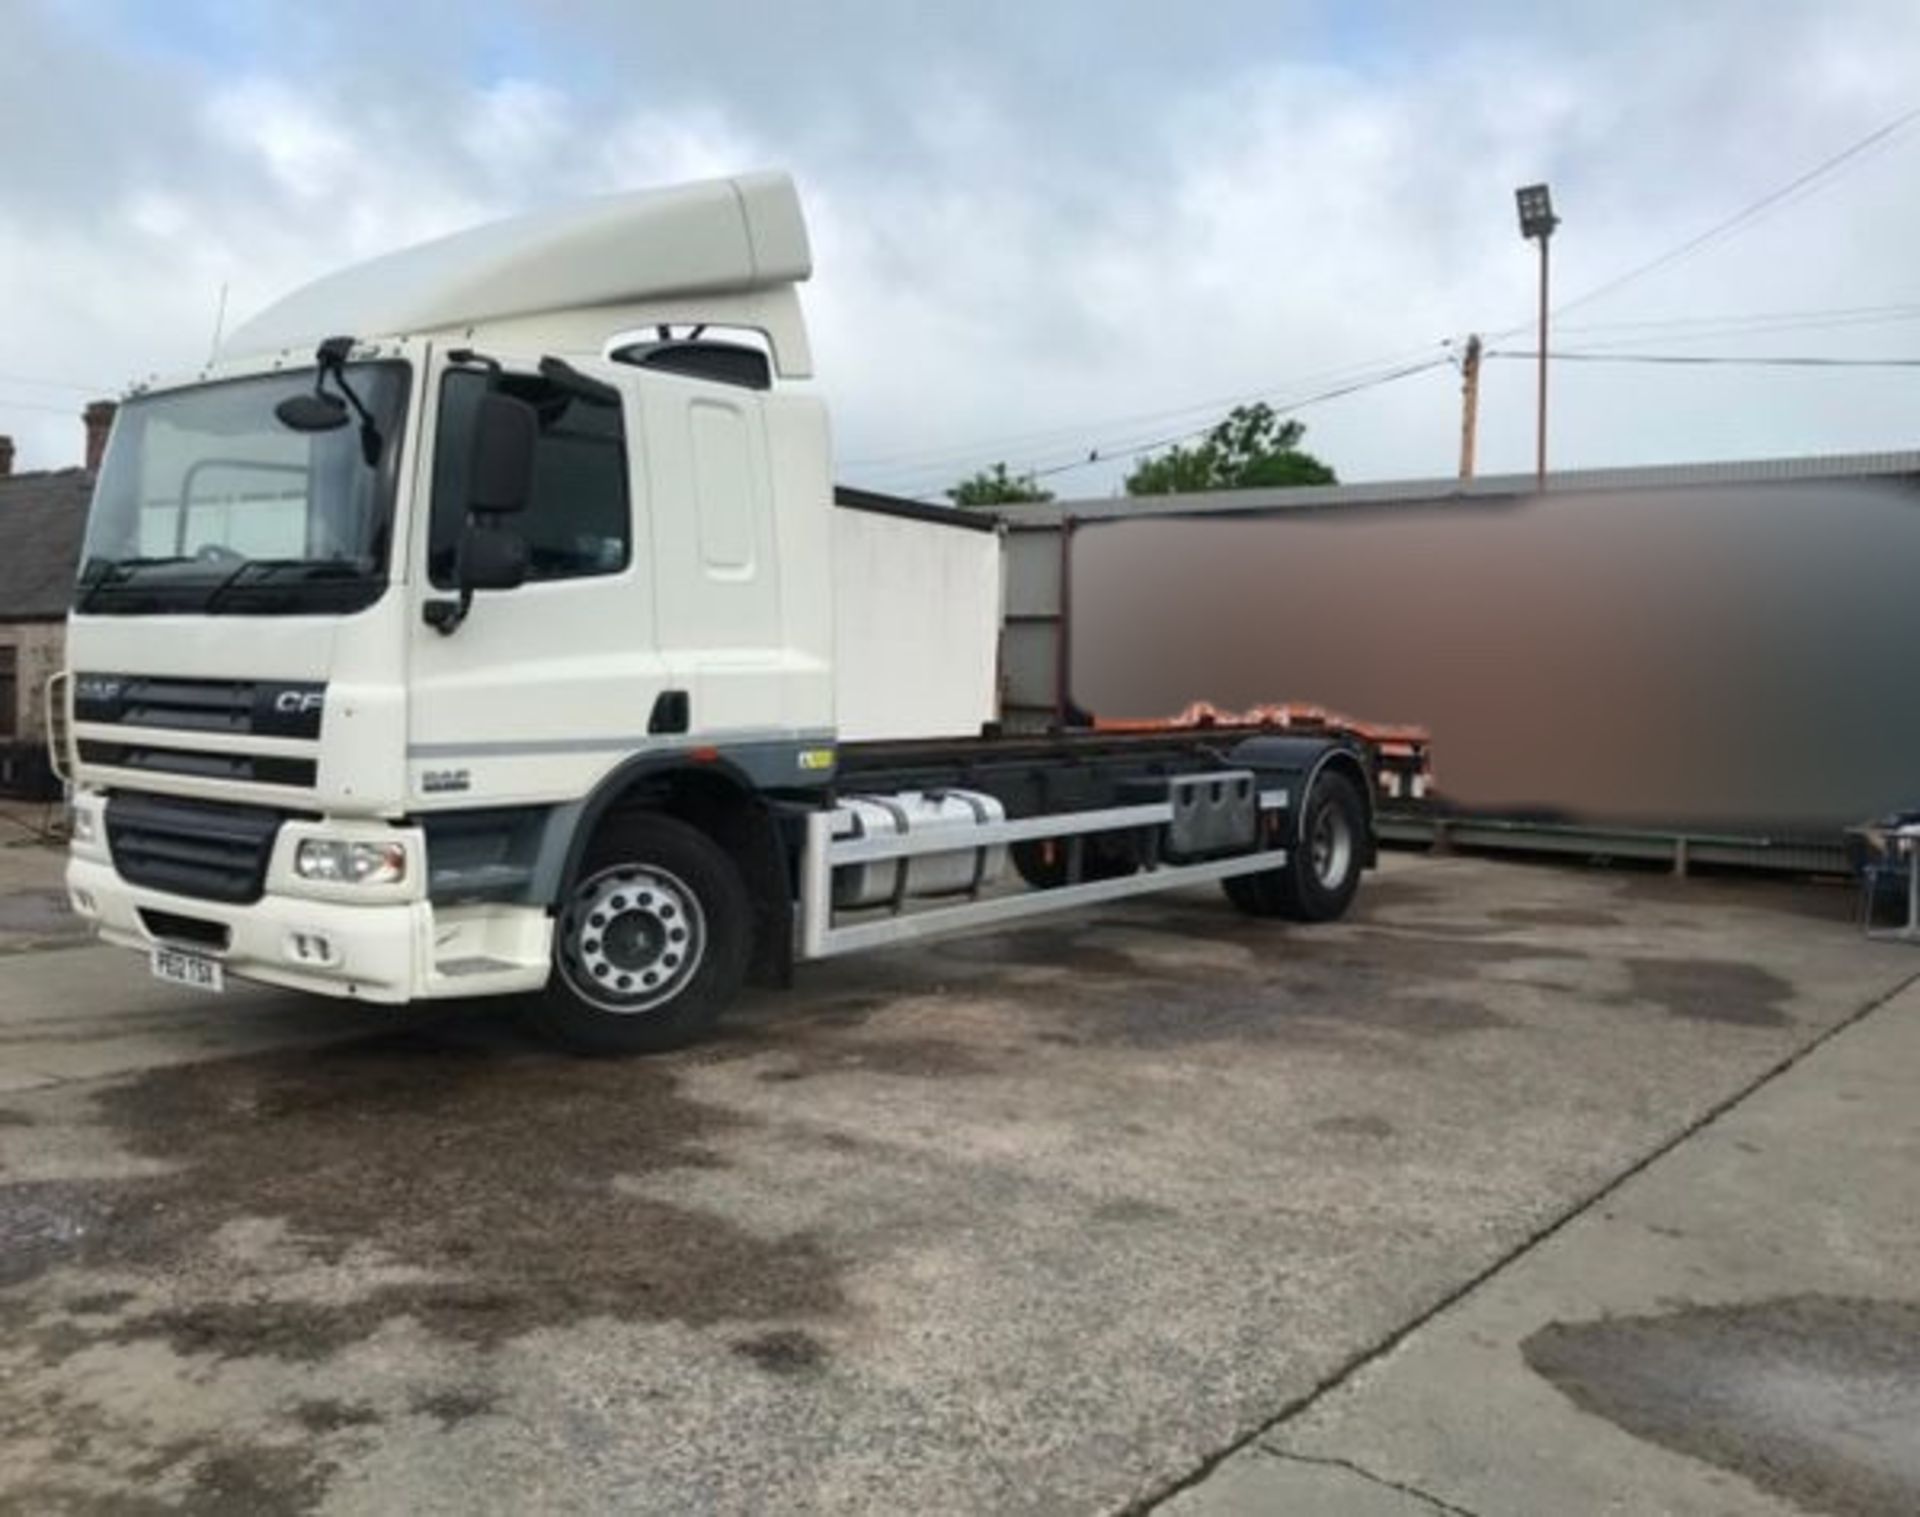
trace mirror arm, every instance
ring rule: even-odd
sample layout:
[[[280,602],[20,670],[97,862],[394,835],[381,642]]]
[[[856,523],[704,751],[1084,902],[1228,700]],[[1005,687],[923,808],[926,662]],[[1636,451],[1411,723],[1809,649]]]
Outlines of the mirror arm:
[[[473,525],[471,515],[461,537],[455,544],[455,578],[459,588],[457,599],[437,599],[424,602],[422,609],[423,619],[442,636],[452,636],[470,614],[475,592],[466,580],[464,561],[464,531]]]
[[[425,602],[422,607],[423,620],[443,636],[451,636],[465,620],[471,608],[473,597],[472,588],[462,587],[457,599],[436,599]]]
[[[317,346],[315,357],[317,366],[314,393],[317,397],[323,394],[326,380],[331,377],[336,387],[350,404],[360,423],[359,436],[363,458],[370,467],[377,466],[383,447],[383,438],[370,412],[347,380],[344,371],[353,346],[353,338],[345,336],[336,336],[324,340]]]

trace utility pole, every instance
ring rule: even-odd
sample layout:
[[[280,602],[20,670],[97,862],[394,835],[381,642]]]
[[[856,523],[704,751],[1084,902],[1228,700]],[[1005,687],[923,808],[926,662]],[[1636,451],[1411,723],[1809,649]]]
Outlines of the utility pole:
[[[1549,187],[1542,183],[1520,187],[1515,193],[1522,237],[1539,242],[1540,260],[1537,362],[1536,488],[1544,492],[1546,482],[1549,289],[1549,241],[1560,220],[1553,212]]]
[[[1465,347],[1462,365],[1462,416],[1459,478],[1467,480],[1474,478],[1479,400],[1479,389],[1482,353],[1482,342],[1479,334],[1470,334]]]

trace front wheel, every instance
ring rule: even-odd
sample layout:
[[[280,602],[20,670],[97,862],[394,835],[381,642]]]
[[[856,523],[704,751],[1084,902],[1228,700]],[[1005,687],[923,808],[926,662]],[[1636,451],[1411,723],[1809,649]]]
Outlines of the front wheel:
[[[1352,780],[1342,773],[1322,772],[1313,784],[1306,803],[1299,839],[1286,864],[1275,870],[1224,879],[1222,887],[1235,908],[1249,915],[1305,922],[1327,922],[1345,914],[1359,886],[1367,827],[1366,806]]]
[[[537,1032],[581,1053],[608,1054],[658,1051],[686,1044],[706,1031],[740,990],[752,949],[751,901],[739,871],[724,851],[705,834],[675,818],[641,814],[609,823],[594,840],[554,924],[553,972],[546,989],[526,1005],[526,1018]]]

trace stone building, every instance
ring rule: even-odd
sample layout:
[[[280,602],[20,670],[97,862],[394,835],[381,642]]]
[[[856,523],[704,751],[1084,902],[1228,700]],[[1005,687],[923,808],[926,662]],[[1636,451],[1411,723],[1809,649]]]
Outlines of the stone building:
[[[46,753],[45,691],[47,680],[64,666],[65,623],[80,554],[90,496],[115,409],[111,402],[92,402],[85,410],[86,448],[82,467],[15,473],[13,439],[0,435],[0,793],[42,795],[55,788]]]

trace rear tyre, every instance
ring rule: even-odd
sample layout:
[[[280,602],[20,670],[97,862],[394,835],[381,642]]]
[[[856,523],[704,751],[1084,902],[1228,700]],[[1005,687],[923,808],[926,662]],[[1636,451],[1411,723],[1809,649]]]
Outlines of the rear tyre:
[[[1306,922],[1334,921],[1345,914],[1359,886],[1366,833],[1366,809],[1357,787],[1345,774],[1322,771],[1309,793],[1298,842],[1285,865],[1278,869],[1226,879],[1221,884],[1231,904],[1250,916]]]
[[[525,1018],[535,1031],[577,1052],[600,1055],[654,1052],[681,1046],[706,1032],[740,990],[752,949],[752,902],[739,871],[725,852],[704,833],[672,817],[640,814],[608,824],[594,839],[555,921],[552,971],[547,988],[525,1006]]]

